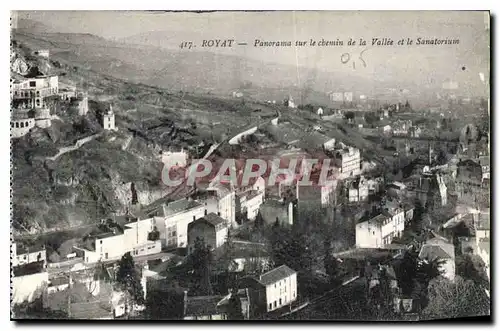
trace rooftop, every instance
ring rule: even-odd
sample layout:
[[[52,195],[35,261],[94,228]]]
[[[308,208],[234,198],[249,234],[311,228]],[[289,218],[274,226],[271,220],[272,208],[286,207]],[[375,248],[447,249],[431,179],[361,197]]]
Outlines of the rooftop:
[[[16,250],[16,254],[18,255],[22,254],[39,252],[41,251],[45,251],[45,245],[42,243],[35,243],[31,245],[19,244],[17,244]]]
[[[442,259],[455,259],[454,245],[447,242],[439,238],[433,238],[426,241],[421,250],[419,254],[419,257],[424,259],[433,260],[437,258]]]
[[[267,286],[275,283],[279,281],[296,273],[297,272],[285,265],[282,265],[268,272],[261,275],[258,281],[263,285]]]
[[[186,211],[202,206],[203,205],[198,202],[193,200],[185,199],[179,199],[181,200],[174,201],[170,203],[167,203],[163,204],[164,216],[166,217],[174,215],[181,212]]]
[[[218,314],[217,305],[224,297],[222,296],[204,296],[188,297],[186,296],[184,306],[184,317],[191,316],[205,316]]]
[[[43,272],[44,268],[44,261],[39,261],[41,262],[34,262],[26,264],[24,264],[12,267],[12,270],[15,278],[16,277],[30,275]]]
[[[201,222],[206,222],[214,226],[214,227],[220,224],[225,224],[227,223],[225,219],[214,213],[210,213],[192,223]]]

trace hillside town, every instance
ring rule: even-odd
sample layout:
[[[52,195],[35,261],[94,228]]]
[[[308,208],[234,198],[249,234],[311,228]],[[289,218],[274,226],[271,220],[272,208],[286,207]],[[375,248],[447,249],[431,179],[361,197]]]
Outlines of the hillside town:
[[[117,85],[119,93],[88,78],[92,71],[57,59],[57,49],[36,49],[21,31],[11,52],[11,136],[14,162],[13,183],[14,196],[11,244],[11,304],[13,319],[266,320],[370,320],[411,321],[490,316],[490,103],[489,98],[442,93],[434,106],[414,107],[410,90],[396,89],[397,101],[360,91],[326,91],[326,103],[303,102],[301,96],[284,88],[271,99],[256,99],[237,89],[223,95],[178,92],[167,96],[167,91],[106,77],[101,80]],[[198,108],[192,118],[208,117],[208,121],[181,126],[184,118],[171,120],[160,111],[172,106],[179,112],[188,107]],[[216,175],[204,175],[190,185],[182,171],[199,171],[197,165],[204,160],[213,164]],[[249,159],[259,159],[266,165],[276,161],[280,171],[259,172],[248,166]],[[225,160],[236,160],[227,173],[235,173],[236,181],[226,180]],[[181,179],[182,184],[174,187],[164,184],[165,169],[170,180]],[[324,171],[325,185],[302,185],[309,179],[315,183]],[[226,106],[241,107],[241,116],[224,110]],[[201,139],[196,126],[210,125]],[[129,91],[153,89],[146,97]],[[211,106],[207,116],[202,111],[205,103]],[[308,168],[306,160],[320,160]],[[41,213],[51,221],[42,224]],[[151,163],[152,173],[143,172]]]

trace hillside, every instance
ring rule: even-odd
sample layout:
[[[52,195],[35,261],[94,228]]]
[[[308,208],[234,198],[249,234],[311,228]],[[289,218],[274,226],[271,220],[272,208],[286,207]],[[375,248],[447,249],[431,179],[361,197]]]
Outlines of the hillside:
[[[146,45],[144,40],[167,38],[164,34],[158,33],[156,37],[147,35],[134,39],[118,41],[107,40],[94,35],[45,32],[28,28],[13,30],[13,38],[31,48],[51,48],[51,59],[70,65],[80,67],[132,82],[161,87],[174,91],[209,92],[226,96],[235,90],[241,90],[246,95],[260,99],[281,100],[291,93],[297,102],[326,104],[328,101],[326,93],[341,85],[345,90],[360,91],[364,94],[370,93],[388,86],[388,83],[372,81],[356,76],[323,71],[315,68],[298,67],[268,62],[261,62],[233,55],[226,55],[200,51],[188,51],[155,47],[150,43]]]
[[[211,96],[182,93],[171,93],[164,89],[124,81],[98,72],[73,65],[53,58],[49,61],[29,55],[32,49],[23,44],[14,47],[15,56],[22,59],[31,67],[45,68],[45,74],[58,74],[62,83],[75,83],[79,89],[85,89],[89,94],[89,113],[82,117],[77,115],[74,103],[51,98],[51,114],[57,116],[52,121],[52,126],[46,129],[36,128],[21,139],[12,139],[13,228],[16,234],[44,232],[51,229],[58,229],[93,223],[105,216],[124,213],[130,204],[131,192],[131,182],[135,184],[141,204],[147,204],[171,192],[160,183],[162,166],[160,150],[188,148],[194,157],[216,141],[224,139],[240,126],[246,126],[257,118],[252,111],[258,105],[248,102],[242,105],[241,100],[221,99]],[[100,113],[109,107],[109,103],[113,103],[116,119],[117,132],[103,131],[99,121]],[[97,138],[53,160],[46,159],[57,154],[60,149],[73,146],[77,140],[100,133]],[[206,147],[196,148],[202,141]]]

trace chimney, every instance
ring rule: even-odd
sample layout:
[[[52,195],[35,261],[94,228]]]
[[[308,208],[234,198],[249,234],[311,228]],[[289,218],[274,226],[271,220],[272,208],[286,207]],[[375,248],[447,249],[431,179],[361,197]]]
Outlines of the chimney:
[[[196,216],[194,214],[193,216],[193,221],[197,220],[196,219]]]

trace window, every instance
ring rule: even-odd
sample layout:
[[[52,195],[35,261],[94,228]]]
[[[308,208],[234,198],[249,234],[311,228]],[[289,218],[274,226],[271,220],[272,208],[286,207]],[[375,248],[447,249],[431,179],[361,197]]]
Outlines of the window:
[[[269,309],[272,309],[272,303],[269,303]]]
[[[275,289],[277,286],[275,283],[274,285]]]
[[[277,301],[274,301],[274,308],[278,307],[277,306]]]
[[[20,125],[21,128],[24,128],[24,122],[21,122]]]
[[[29,126],[29,122],[26,122],[25,125],[27,128]]]
[[[104,241],[100,240],[100,244],[104,243],[102,242]]]
[[[29,84],[30,87],[36,87],[36,81],[30,81]]]
[[[15,124],[16,129],[17,128],[19,128],[19,124],[17,121]]]
[[[25,256],[24,254],[23,259],[26,260],[27,258],[26,254]]]
[[[105,259],[108,259],[108,253],[105,253]]]
[[[280,307],[282,304],[282,299],[280,297],[279,302]]]
[[[13,122],[11,122],[11,128],[15,128],[13,127],[15,126]]]
[[[295,297],[295,292],[293,292],[293,297]]]

